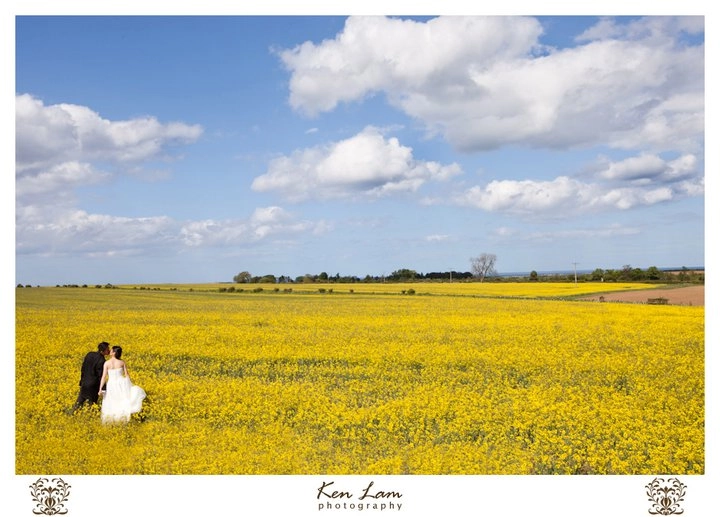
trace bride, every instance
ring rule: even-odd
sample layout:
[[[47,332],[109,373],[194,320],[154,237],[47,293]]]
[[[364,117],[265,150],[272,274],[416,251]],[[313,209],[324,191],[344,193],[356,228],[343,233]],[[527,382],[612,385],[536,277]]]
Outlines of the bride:
[[[103,387],[106,386],[106,392],[103,398],[101,408],[101,423],[129,422],[132,413],[138,413],[142,408],[142,403],[146,396],[145,391],[131,382],[125,361],[121,360],[122,350],[121,346],[113,346],[110,353],[110,359],[105,362],[99,392],[102,396]]]

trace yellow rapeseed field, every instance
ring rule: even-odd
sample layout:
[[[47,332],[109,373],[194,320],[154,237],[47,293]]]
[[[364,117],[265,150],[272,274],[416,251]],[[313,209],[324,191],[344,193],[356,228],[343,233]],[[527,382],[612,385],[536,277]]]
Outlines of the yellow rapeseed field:
[[[357,285],[299,289],[232,292],[192,289],[23,288],[16,294],[16,474],[404,474],[702,474],[704,470],[704,308],[536,299],[557,296],[581,287],[566,283],[553,293],[543,284],[503,284],[505,291],[479,292],[459,284],[436,284],[435,293],[415,285],[363,292]],[[126,425],[102,426],[97,406],[67,415],[76,397],[81,359],[102,340],[122,346],[133,380],[149,394],[142,412]],[[413,287],[417,295],[400,294]]]

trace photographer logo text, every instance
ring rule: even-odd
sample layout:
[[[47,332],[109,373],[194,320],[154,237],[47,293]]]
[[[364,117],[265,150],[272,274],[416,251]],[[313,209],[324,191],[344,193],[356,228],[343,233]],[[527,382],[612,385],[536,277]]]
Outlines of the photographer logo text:
[[[363,489],[356,493],[348,491],[336,489],[334,481],[329,482],[323,482],[318,489],[317,497],[319,511],[328,510],[353,510],[362,511],[366,510],[373,511],[400,510],[403,504],[398,501],[403,496],[400,492],[392,490],[381,490],[375,487],[373,480]]]

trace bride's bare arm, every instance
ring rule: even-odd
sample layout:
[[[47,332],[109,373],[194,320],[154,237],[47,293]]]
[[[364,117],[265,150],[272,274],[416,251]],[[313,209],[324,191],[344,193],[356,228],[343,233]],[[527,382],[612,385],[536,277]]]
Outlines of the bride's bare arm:
[[[100,395],[105,384],[107,378],[108,362],[106,362],[103,367],[103,371],[100,385],[98,393]]]

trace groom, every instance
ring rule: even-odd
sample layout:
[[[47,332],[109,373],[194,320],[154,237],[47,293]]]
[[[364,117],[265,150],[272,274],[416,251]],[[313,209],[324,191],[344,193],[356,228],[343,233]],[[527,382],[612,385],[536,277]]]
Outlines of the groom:
[[[75,411],[87,402],[94,404],[98,402],[98,393],[101,381],[106,356],[110,354],[110,344],[104,341],[98,344],[97,352],[89,352],[84,358],[81,369],[80,390],[78,397],[73,407],[73,411]]]

